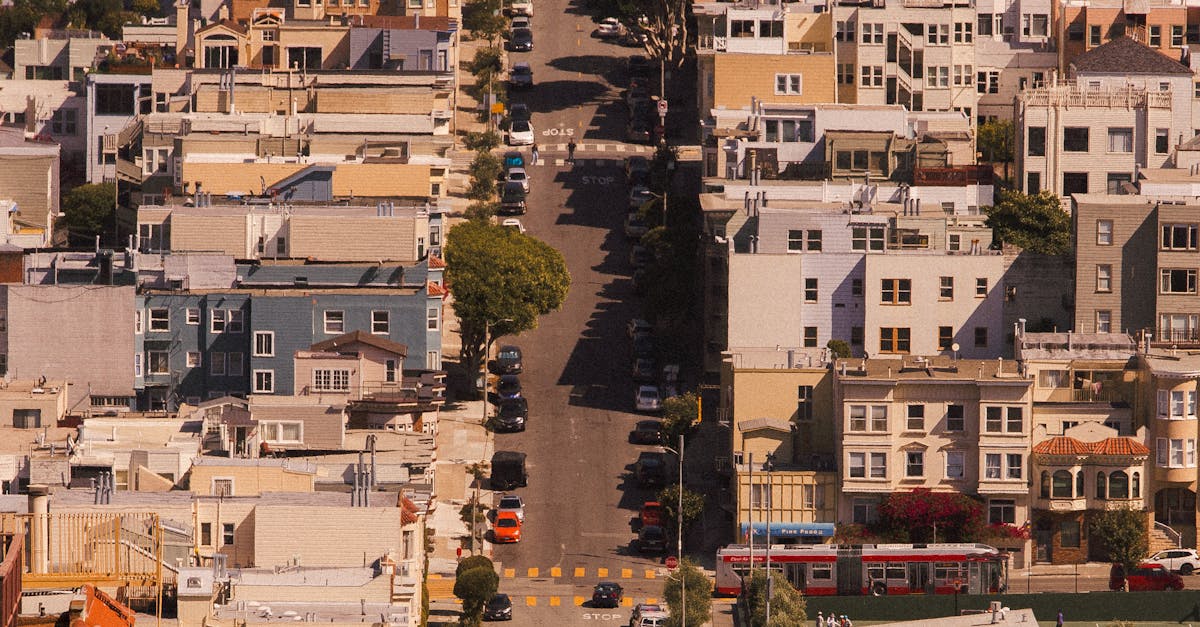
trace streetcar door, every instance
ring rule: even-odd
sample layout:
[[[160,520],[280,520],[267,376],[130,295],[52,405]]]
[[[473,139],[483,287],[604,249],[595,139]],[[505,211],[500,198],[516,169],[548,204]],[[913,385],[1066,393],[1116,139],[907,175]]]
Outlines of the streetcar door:
[[[797,591],[804,592],[807,586],[806,575],[806,564],[802,563],[793,563],[789,562],[784,564],[784,575]]]
[[[933,593],[932,582],[931,563],[927,562],[909,562],[907,565],[908,573],[909,593],[916,594],[929,593]]]
[[[982,562],[968,562],[968,594],[979,594],[983,593],[983,583],[984,579],[982,571]]]
[[[844,546],[837,549],[837,567],[836,571],[837,587],[837,594],[841,596],[857,596],[862,594],[864,582],[862,568],[862,548],[858,546]]]

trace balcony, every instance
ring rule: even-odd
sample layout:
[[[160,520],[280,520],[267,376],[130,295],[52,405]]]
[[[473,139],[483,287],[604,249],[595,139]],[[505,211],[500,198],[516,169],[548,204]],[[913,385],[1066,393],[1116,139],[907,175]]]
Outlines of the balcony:
[[[1041,106],[1089,108],[1122,108],[1127,109],[1140,108],[1171,109],[1172,91],[1151,91],[1137,88],[1105,89],[1085,88],[1073,83],[1065,83],[1057,85],[1021,91],[1018,97],[1026,106]]]
[[[913,174],[913,186],[948,186],[993,185],[994,172],[990,166],[981,165],[964,166],[937,168],[915,168]]]
[[[15,625],[18,613],[21,607],[23,566],[25,561],[24,557],[25,535],[19,532],[10,532],[0,536],[0,625]]]

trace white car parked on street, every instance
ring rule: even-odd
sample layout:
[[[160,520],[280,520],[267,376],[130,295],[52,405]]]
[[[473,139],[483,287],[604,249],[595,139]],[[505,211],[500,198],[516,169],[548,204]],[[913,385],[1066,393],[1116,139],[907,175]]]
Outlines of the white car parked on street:
[[[1160,551],[1148,558],[1142,563],[1160,565],[1169,571],[1178,572],[1182,575],[1190,575],[1200,569],[1200,557],[1194,549],[1179,548]]]

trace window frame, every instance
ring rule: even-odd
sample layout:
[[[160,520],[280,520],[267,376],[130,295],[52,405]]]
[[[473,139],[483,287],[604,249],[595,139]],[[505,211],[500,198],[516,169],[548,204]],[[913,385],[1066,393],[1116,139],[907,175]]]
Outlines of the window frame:
[[[911,354],[911,327],[880,327],[880,354]]]
[[[253,339],[253,357],[275,357],[275,331],[255,331]],[[268,351],[265,352],[260,349],[260,340],[266,339]]]
[[[323,310],[323,330],[326,335],[340,335],[345,333],[345,310]]]
[[[170,332],[170,310],[167,308],[156,308],[148,309],[147,320],[147,330],[150,332]]]
[[[386,335],[390,334],[390,310],[371,310],[371,333],[374,335]],[[382,313],[382,320],[377,319]]]
[[[271,394],[275,393],[274,376],[275,373],[273,369],[254,369],[252,372],[252,387],[253,393],[267,394]],[[261,385],[265,381],[270,385]]]

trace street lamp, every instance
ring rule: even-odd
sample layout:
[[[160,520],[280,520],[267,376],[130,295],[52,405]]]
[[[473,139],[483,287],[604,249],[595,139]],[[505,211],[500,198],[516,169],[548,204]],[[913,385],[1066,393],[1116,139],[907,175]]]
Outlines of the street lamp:
[[[503,318],[493,321],[485,320],[484,349],[485,356],[483,364],[482,386],[483,390],[483,423],[486,427],[488,417],[488,377],[490,361],[490,344],[489,337],[490,327],[494,324],[504,322],[515,322],[509,318]]]
[[[680,583],[681,613],[681,627],[686,627],[686,580],[683,569],[682,560],[682,530],[683,514],[682,510],[683,498],[683,470],[684,448],[684,435],[680,433],[678,450],[663,446],[666,451],[676,454],[679,460],[678,497],[678,502],[676,515],[677,521],[677,554],[680,561],[679,569]]]

